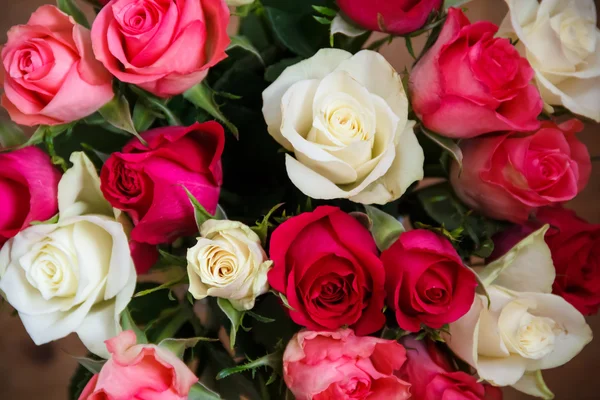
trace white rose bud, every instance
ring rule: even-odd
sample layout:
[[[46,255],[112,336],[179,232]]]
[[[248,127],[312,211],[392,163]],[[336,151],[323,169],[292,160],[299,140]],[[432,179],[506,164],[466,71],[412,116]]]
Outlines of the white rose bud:
[[[494,385],[501,386],[511,385],[516,389],[528,394],[548,399],[554,397],[543,381],[540,371],[565,364],[581,351],[592,338],[592,333],[583,316],[563,298],[551,293],[555,274],[550,251],[544,240],[547,226],[527,237],[505,255],[479,271],[479,275],[486,288],[489,299],[483,295],[477,295],[473,305],[468,313],[450,326],[450,333],[445,338],[450,348],[460,357],[477,369],[479,376]]]
[[[202,299],[208,296],[228,299],[232,303],[233,307],[241,311],[252,309],[254,305],[256,297],[267,292],[269,288],[267,280],[267,274],[273,262],[268,260],[259,238],[249,227],[239,222],[226,220],[208,220],[201,227],[200,236],[196,245],[188,250],[187,257],[189,282],[189,290],[195,299]]]
[[[312,57],[287,68],[276,81],[263,92],[263,112],[269,133],[294,156],[286,154],[286,167],[289,178],[305,195],[318,199],[346,198],[364,204],[384,204],[399,198],[412,183],[423,178],[424,154],[413,131],[414,121],[408,120],[408,101],[400,76],[378,52],[364,50],[355,55],[339,49],[322,49]]]
[[[77,333],[84,344],[90,351],[105,358],[109,356],[104,341],[120,333],[119,316],[129,302],[135,289],[136,273],[129,249],[128,239],[124,226],[116,219],[112,209],[100,193],[100,182],[94,167],[83,153],[73,153],[71,157],[73,167],[66,172],[60,182],[58,191],[60,216],[57,223],[35,225],[24,230],[6,243],[0,253],[0,291],[17,311],[26,329],[33,340],[38,345],[62,338],[73,332]]]
[[[501,35],[519,39],[518,49],[528,59],[536,74],[536,81],[543,100],[549,105],[562,105],[574,113],[582,115],[600,122],[600,31],[596,26],[597,16],[594,0],[545,0],[540,2],[536,0],[506,0],[510,10],[499,31]]]

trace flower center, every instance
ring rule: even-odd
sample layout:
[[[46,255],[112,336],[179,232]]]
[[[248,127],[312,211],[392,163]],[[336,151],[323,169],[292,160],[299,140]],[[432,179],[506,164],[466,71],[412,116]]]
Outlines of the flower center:
[[[216,286],[222,286],[231,282],[238,275],[237,259],[235,254],[231,251],[218,244],[211,244],[204,247],[198,254],[198,258],[200,269],[199,274],[204,282]]]
[[[563,12],[550,19],[550,24],[552,28],[559,37],[562,44],[566,52],[567,57],[571,58],[575,62],[580,62],[586,59],[595,51],[596,45],[596,24],[593,18],[594,10],[590,9],[590,15],[580,15],[575,9],[568,8]]]
[[[518,343],[523,352],[528,358],[535,359],[540,359],[553,351],[558,327],[556,323],[553,319],[545,317],[534,316],[529,313],[525,313],[522,317],[520,323],[520,327],[518,331]]]

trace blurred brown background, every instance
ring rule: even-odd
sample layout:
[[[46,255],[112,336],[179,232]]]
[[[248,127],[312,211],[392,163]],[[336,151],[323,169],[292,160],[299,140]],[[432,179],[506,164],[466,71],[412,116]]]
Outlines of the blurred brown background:
[[[18,317],[11,317],[11,308],[5,305],[0,308],[0,400],[31,400],[35,399],[56,400],[67,400],[67,389],[70,378],[77,364],[70,355],[83,355],[86,351],[74,336],[40,347],[35,346],[25,331]],[[554,392],[557,400],[573,400],[600,399],[600,340],[595,340],[578,356],[567,365],[544,373],[546,383]],[[600,192],[600,125],[589,125],[580,137],[587,145],[591,154],[595,158],[592,178],[587,188],[570,205],[582,217],[593,223],[600,223],[600,209],[597,205]],[[40,5],[54,2],[50,0],[0,0],[0,43],[6,42],[6,32],[11,25],[26,23],[30,14]],[[468,15],[473,20],[487,19],[499,24],[506,13],[506,6],[502,0],[475,0],[468,4]],[[410,65],[411,59],[402,40],[396,40],[393,44],[382,49],[382,53],[393,63],[397,70],[403,70],[405,65]],[[533,399],[508,388],[505,395],[506,400]],[[593,330],[600,336],[600,316],[587,319]],[[5,112],[0,111],[0,118],[6,118]],[[596,0],[596,4],[600,10],[600,0]],[[415,40],[415,49],[419,42]]]

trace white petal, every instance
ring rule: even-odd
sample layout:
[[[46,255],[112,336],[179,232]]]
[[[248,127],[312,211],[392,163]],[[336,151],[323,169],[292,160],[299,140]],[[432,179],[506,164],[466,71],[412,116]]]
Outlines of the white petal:
[[[115,306],[115,300],[100,302],[92,308],[79,327],[76,332],[82,342],[89,351],[101,357],[106,359],[110,358],[110,354],[106,348],[105,341],[116,336],[122,331],[119,322],[119,315],[116,311]]]
[[[485,380],[496,386],[505,386],[512,385],[518,382],[525,372],[527,361],[520,356],[516,355],[512,355],[508,357],[490,357],[480,356],[477,365],[477,371],[480,377]]]
[[[520,380],[515,384],[511,386],[517,390],[527,394],[531,396],[539,397],[543,399],[549,400],[554,398],[554,394],[550,390],[545,383],[542,375],[540,370],[534,371],[526,372]]]
[[[600,108],[598,105],[600,102],[600,77],[588,79],[583,79],[571,78],[563,81],[557,85],[552,84],[543,74],[539,73],[535,75],[543,100],[552,105],[562,105],[574,113],[590,118],[600,123]]]
[[[544,234],[550,226],[546,225],[528,236],[522,240],[503,256],[483,268],[478,269],[478,274],[486,286],[493,284],[512,290],[524,292],[534,292],[551,293],[556,274],[552,260],[550,250],[544,240]]]
[[[484,302],[480,296],[476,294],[473,304],[468,312],[460,319],[449,325],[449,333],[442,336],[450,348],[456,355],[473,367],[477,367],[478,358],[477,349],[479,325],[480,316],[484,306]]]
[[[316,172],[307,167],[289,155],[288,153],[286,156],[286,168],[289,178],[296,187],[306,195],[315,199],[327,199],[346,198],[348,197],[348,193],[341,189],[332,182]]]
[[[495,286],[487,287],[488,294],[490,297],[490,307],[484,306],[481,312],[479,327],[478,354],[490,357],[505,357],[509,356],[509,351],[503,341],[499,327],[499,319],[505,305],[515,298],[511,295]],[[487,303],[487,299],[483,298],[485,306]]]

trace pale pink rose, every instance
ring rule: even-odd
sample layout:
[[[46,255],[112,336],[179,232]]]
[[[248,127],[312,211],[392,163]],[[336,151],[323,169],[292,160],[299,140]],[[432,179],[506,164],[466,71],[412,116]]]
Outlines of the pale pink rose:
[[[106,341],[106,346],[112,357],[104,365],[100,373],[93,376],[80,395],[79,400],[110,400],[114,399],[163,400],[187,400],[190,389],[198,380],[191,370],[173,353],[156,345],[148,344],[136,344],[136,334],[132,331],[125,331],[117,336]]]
[[[576,133],[583,129],[583,124],[575,118],[559,125],[549,121],[543,122],[539,130],[525,134],[516,132],[510,132],[471,139],[462,141],[460,145],[464,156],[462,172],[455,162],[451,168],[451,182],[458,196],[470,207],[489,217],[523,224],[538,207],[565,202],[572,199],[587,185],[591,172],[591,160],[586,146],[576,138]]]
[[[224,0],[112,0],[103,7],[93,23],[92,34],[94,53],[110,72],[121,81],[135,84],[158,96],[165,97],[180,94],[204,79],[210,68],[226,57],[225,51],[230,41],[226,30],[229,22],[229,10]]]
[[[18,25],[11,28],[8,33],[8,42],[2,49],[2,68],[0,72],[4,88],[2,104],[7,110],[12,120],[19,124],[31,126],[40,124],[53,125],[71,122],[89,116],[113,98],[112,77],[101,64],[94,58],[89,30],[77,24],[68,16],[52,5],[44,5],[35,11],[26,25]]]
[[[395,341],[368,336],[357,337],[351,329],[344,329],[333,332],[317,332],[304,330],[296,334],[288,344],[283,357],[284,379],[288,387],[298,400],[355,399],[382,400],[404,400],[410,397],[409,389],[410,385],[393,375],[401,368],[406,359],[406,352],[403,346]]]

